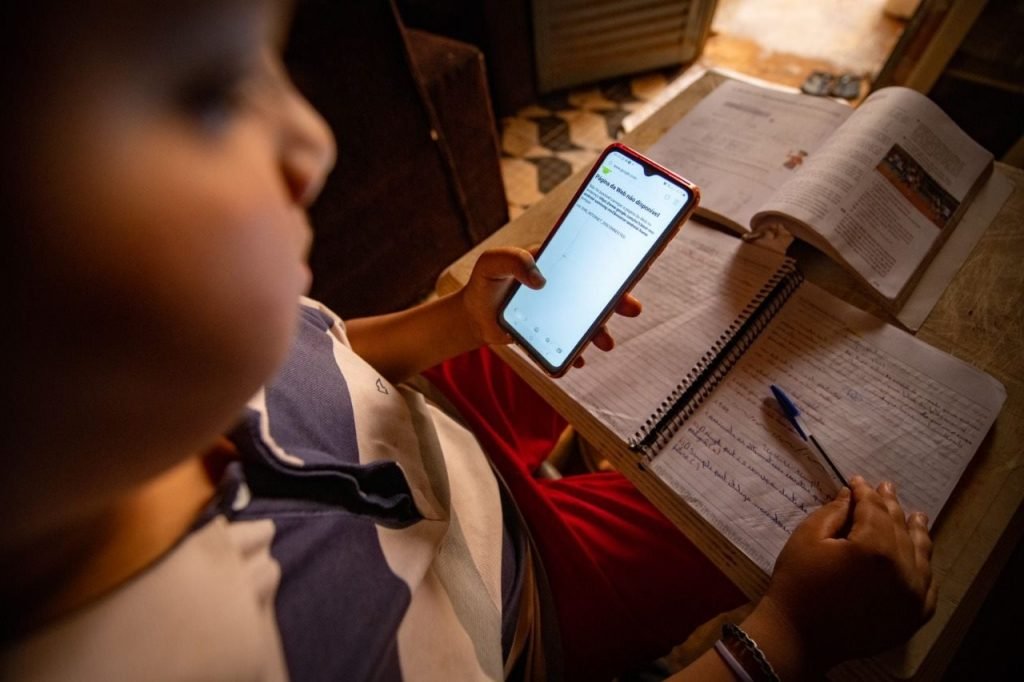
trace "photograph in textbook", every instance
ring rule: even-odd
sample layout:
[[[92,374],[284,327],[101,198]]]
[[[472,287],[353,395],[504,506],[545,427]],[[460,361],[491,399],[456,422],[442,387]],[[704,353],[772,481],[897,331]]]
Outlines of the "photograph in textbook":
[[[895,143],[876,169],[919,211],[941,230],[948,224],[959,207],[960,202],[948,192],[899,145]]]

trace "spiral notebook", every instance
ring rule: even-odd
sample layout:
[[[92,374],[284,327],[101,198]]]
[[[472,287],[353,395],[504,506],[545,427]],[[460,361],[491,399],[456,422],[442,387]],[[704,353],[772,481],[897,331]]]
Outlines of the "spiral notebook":
[[[809,513],[833,496],[835,489],[816,458],[796,434],[771,396],[769,385],[780,384],[800,406],[811,428],[845,475],[861,474],[870,481],[893,480],[907,509],[922,510],[935,520],[1005,401],[1005,388],[992,377],[845,303],[803,279],[792,259],[692,222],[687,224],[633,291],[644,304],[644,314],[634,319],[616,318],[609,324],[618,345],[613,353],[587,353],[587,366],[558,380],[558,386],[633,450],[638,460],[768,573],[792,529]]]

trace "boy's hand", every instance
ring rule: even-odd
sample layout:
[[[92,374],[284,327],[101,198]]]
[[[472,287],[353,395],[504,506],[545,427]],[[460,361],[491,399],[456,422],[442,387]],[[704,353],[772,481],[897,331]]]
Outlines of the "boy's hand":
[[[767,611],[793,629],[802,642],[803,658],[813,659],[826,668],[841,660],[869,655],[904,642],[935,612],[937,587],[930,569],[932,545],[925,516],[919,512],[906,517],[891,483],[883,483],[873,490],[861,477],[851,478],[852,494],[845,487],[836,499],[809,516],[795,531],[778,557],[769,588],[757,610]]]
[[[497,324],[498,310],[513,283],[518,281],[533,289],[540,289],[545,285],[544,277],[537,268],[534,257],[537,249],[529,251],[513,247],[500,247],[483,252],[473,270],[469,281],[460,293],[468,317],[481,344],[509,344],[513,338]],[[615,313],[633,318],[641,313],[642,305],[632,296],[626,293],[617,304]],[[605,352],[614,348],[614,341],[603,324],[593,337],[594,345]],[[574,363],[575,368],[583,366],[583,358],[579,356]]]

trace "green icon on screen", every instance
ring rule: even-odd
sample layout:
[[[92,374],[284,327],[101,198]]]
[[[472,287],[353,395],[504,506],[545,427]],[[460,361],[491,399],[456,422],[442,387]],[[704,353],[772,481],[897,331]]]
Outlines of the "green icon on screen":
[[[601,172],[605,175],[609,174],[612,170],[611,168],[606,166],[602,166],[601,168]]]

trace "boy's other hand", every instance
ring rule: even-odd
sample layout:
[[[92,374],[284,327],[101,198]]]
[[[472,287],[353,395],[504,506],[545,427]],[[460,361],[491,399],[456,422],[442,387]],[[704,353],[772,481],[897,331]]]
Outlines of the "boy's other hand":
[[[932,576],[930,564],[932,545],[924,513],[905,515],[891,483],[886,482],[873,489],[860,477],[851,479],[852,492],[844,487],[837,498],[809,516],[795,531],[778,557],[769,587],[758,609],[771,612],[800,637],[804,658],[813,659],[826,669],[839,661],[873,654],[904,642],[935,612],[937,586]]]
[[[467,315],[481,344],[509,344],[513,339],[497,322],[498,309],[506,297],[513,283],[517,281],[533,289],[541,289],[546,281],[537,267],[535,259],[538,248],[528,250],[514,247],[499,247],[482,252],[473,270],[469,281],[460,293]],[[638,300],[630,294],[625,294],[616,306],[615,313],[633,318],[641,313],[642,306]],[[602,351],[610,351],[614,346],[614,340],[603,324],[593,336],[593,344]],[[574,367],[583,367],[584,361],[581,355],[574,363]]]

